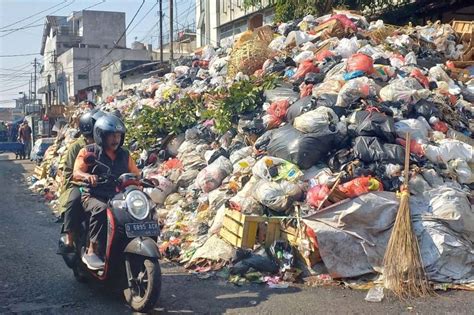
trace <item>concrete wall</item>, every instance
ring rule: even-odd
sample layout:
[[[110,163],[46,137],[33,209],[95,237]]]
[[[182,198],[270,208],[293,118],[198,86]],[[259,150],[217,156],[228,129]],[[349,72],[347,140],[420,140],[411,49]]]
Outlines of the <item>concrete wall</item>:
[[[72,48],[59,57],[58,61],[61,65],[59,68],[63,74],[67,92],[67,97],[76,95],[78,91],[93,86],[102,85],[101,76],[101,68],[105,65],[117,62],[124,59],[129,60],[144,60],[151,59],[149,52],[145,50],[115,49],[105,58],[103,57],[111,50],[100,48]]]
[[[243,0],[196,0],[196,43],[198,48],[209,44],[216,46],[222,39],[235,36],[247,30],[249,25],[249,20],[256,14],[263,14],[263,24],[270,23],[273,18],[273,9],[269,8],[263,10],[258,7],[253,7],[245,10],[243,6]],[[270,4],[268,0],[263,1],[263,8]],[[202,24],[198,23],[202,20]]]
[[[103,48],[106,44],[108,48],[112,48],[114,44],[120,37],[123,33],[126,27],[125,22],[125,13],[120,12],[90,11],[86,10],[82,11],[83,27],[82,44],[87,45],[97,45]],[[125,34],[117,45],[119,47],[126,47],[126,37]]]

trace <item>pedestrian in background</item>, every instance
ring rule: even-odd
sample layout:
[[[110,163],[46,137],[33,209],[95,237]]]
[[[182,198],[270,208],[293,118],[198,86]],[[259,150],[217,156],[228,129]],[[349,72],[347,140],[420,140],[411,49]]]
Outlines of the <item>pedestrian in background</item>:
[[[18,136],[18,138],[19,142],[23,143],[25,148],[25,152],[28,160],[30,158],[31,148],[32,150],[31,143],[32,139],[31,138],[32,131],[26,120],[25,119],[19,129]]]

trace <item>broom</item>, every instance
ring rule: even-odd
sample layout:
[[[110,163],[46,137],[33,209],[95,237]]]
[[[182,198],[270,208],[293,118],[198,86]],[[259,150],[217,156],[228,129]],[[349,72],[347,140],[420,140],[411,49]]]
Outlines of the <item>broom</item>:
[[[400,204],[392,232],[387,247],[383,261],[384,271],[384,286],[389,289],[398,297],[403,299],[431,295],[433,292],[427,280],[421,257],[419,244],[413,229],[411,219],[409,205],[409,189],[408,185],[409,175],[410,139],[410,134],[407,132],[406,139],[404,178],[404,183],[401,188]]]

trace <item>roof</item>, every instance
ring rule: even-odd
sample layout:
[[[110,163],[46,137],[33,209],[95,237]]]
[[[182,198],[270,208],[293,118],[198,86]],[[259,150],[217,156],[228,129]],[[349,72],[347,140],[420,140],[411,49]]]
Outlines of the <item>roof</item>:
[[[169,64],[166,62],[162,64],[160,61],[156,61],[158,62],[151,62],[139,65],[130,69],[122,71],[119,72],[121,80],[122,79],[132,73],[150,74],[152,71],[153,73],[160,72],[165,72],[165,71],[169,72]]]
[[[45,22],[43,31],[41,47],[40,54],[44,56],[46,40],[50,32],[51,28],[56,28],[61,25],[67,24],[67,17],[65,16],[55,16],[49,15],[45,17]]]

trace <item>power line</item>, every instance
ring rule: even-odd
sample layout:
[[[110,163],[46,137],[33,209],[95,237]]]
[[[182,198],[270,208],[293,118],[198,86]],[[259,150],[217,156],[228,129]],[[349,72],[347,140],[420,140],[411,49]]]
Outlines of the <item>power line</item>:
[[[46,16],[51,15],[71,5],[76,1],[74,0],[73,0],[68,4],[67,4],[52,12],[51,12],[47,15],[35,20],[32,22],[23,26],[24,27],[30,26],[39,21],[45,18]],[[13,31],[7,33],[0,36],[0,38],[6,37],[7,36],[13,33],[17,32],[17,30],[13,30]]]
[[[135,25],[129,32],[129,33],[133,32],[134,29],[149,15],[158,4],[158,0],[150,9],[150,10],[146,12],[146,13]]]
[[[15,22],[8,25],[7,25],[0,27],[0,30],[2,30],[8,27],[10,27],[17,24],[22,22],[30,18],[35,16],[52,9],[58,6],[63,4],[64,3],[68,1],[66,0],[62,1],[62,2],[55,5],[44,10],[31,15]]]
[[[28,53],[26,54],[20,54],[4,55],[0,55],[0,57],[6,58],[10,57],[14,57],[29,56],[40,55],[40,53]]]
[[[22,84],[15,87],[3,90],[0,91],[0,93],[2,93],[8,91],[9,91],[20,88],[29,84],[29,82]]]
[[[15,31],[26,29],[42,26],[44,26],[44,24],[38,24],[34,25],[25,27],[16,28],[3,30],[0,30],[0,32],[4,32]]]

